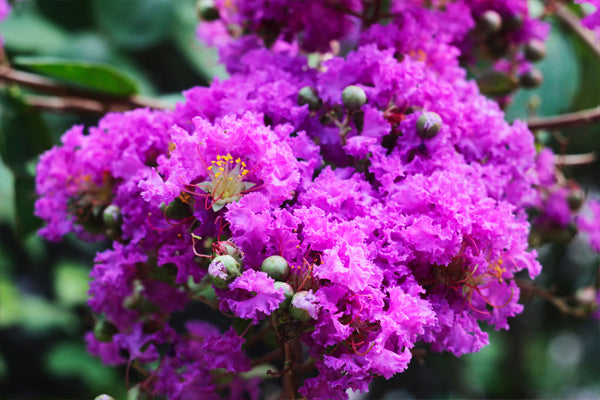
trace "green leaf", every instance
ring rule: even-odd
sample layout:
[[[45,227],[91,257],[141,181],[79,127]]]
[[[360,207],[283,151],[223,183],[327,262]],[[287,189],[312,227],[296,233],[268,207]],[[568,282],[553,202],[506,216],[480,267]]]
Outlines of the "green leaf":
[[[48,54],[53,52],[58,48],[69,42],[69,37],[66,31],[65,31],[42,16],[31,10],[21,10],[20,8],[31,2],[18,3],[18,5],[7,20],[0,24],[0,33],[4,39],[6,48],[12,51],[27,52],[44,53]]]
[[[89,282],[89,271],[85,268],[79,265],[66,263],[64,264],[58,265],[54,271],[54,290],[59,301],[66,306],[71,306],[79,304],[84,304],[87,300],[87,293],[89,289],[88,280]]]
[[[200,42],[195,34],[196,28],[199,23],[194,0],[183,0],[178,2],[175,11],[175,15],[176,23],[173,27],[172,38],[174,42],[190,64],[209,82],[215,77],[222,79],[226,79],[228,75],[223,65],[219,63],[219,58],[216,49],[207,46]]]
[[[23,100],[19,89],[13,88],[0,91],[0,155],[5,163],[15,174],[27,172],[27,163],[52,146],[52,138],[39,112],[27,105]]]
[[[44,75],[59,79],[66,82],[83,88],[114,95],[121,96],[126,96],[134,94],[138,92],[138,86],[133,79],[125,75],[115,68],[109,65],[77,60],[73,60],[45,57],[18,57],[13,61],[17,65],[23,66],[33,71]]]
[[[141,50],[156,44],[167,37],[173,22],[173,7],[175,2],[168,0],[94,0],[92,3],[97,21],[100,26],[110,38],[120,46],[134,50]]]

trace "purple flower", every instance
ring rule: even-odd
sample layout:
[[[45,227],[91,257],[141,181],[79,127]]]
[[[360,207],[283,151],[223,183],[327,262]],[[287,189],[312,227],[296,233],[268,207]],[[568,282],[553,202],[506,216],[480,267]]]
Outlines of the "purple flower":
[[[221,303],[221,309],[224,311],[230,310],[235,315],[240,318],[247,319],[251,319],[253,324],[256,324],[277,309],[279,305],[284,299],[284,295],[282,291],[276,289],[274,285],[275,281],[262,271],[255,271],[249,268],[239,277],[229,285],[228,290],[224,291],[219,291],[219,296]]]

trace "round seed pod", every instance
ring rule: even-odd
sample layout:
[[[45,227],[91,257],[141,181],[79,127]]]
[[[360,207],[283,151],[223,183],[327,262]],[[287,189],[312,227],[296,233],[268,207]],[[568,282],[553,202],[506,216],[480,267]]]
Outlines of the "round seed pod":
[[[534,62],[538,61],[544,58],[546,54],[546,47],[545,43],[541,41],[536,39],[531,39],[524,47],[524,53],[527,60]]]
[[[495,33],[500,31],[502,27],[502,17],[497,11],[493,10],[486,10],[480,17],[476,25],[484,32],[490,34]]]
[[[292,298],[294,294],[292,287],[287,283],[285,282],[276,281],[274,284],[275,289],[278,290],[282,290],[284,294],[285,298],[283,302],[280,304],[279,308],[282,309],[288,308],[291,302]]]
[[[196,2],[196,6],[200,19],[204,21],[214,21],[220,18],[219,12],[215,5],[214,0],[200,0]]]
[[[115,230],[119,228],[121,221],[122,215],[119,207],[112,204],[108,206],[103,210],[103,221],[107,228]]]
[[[103,342],[111,342],[113,337],[118,331],[117,327],[112,323],[104,319],[99,319],[96,323],[93,330],[94,336],[98,341]]]

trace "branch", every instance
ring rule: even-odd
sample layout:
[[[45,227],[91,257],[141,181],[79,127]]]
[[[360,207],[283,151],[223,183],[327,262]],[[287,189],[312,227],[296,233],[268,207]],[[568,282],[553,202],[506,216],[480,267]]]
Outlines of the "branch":
[[[0,81],[15,84],[40,92],[56,96],[63,99],[51,98],[33,98],[34,106],[59,111],[80,111],[102,113],[109,111],[122,111],[130,109],[146,107],[157,109],[170,109],[169,105],[155,99],[142,96],[120,96],[108,95],[92,91],[65,86],[53,80],[31,73],[14,70],[4,65],[0,65]]]
[[[529,119],[527,123],[531,130],[544,129],[554,129],[588,124],[596,122],[600,122],[600,106],[595,108],[551,117],[537,117]]]
[[[576,34],[580,37],[591,50],[600,58],[600,41],[596,37],[593,32],[581,25],[579,17],[571,11],[564,5],[560,4],[556,4],[556,16]]]
[[[595,153],[587,153],[583,154],[556,155],[555,159],[555,164],[562,165],[579,165],[588,164],[592,163],[596,161],[596,157]]]
[[[544,289],[540,288],[536,286],[532,283],[524,280],[520,280],[515,279],[515,281],[520,288],[524,291],[526,291],[543,299],[554,305],[562,314],[574,316],[580,318],[585,318],[589,316],[589,313],[579,308],[571,306],[563,299],[555,296],[550,292]]]

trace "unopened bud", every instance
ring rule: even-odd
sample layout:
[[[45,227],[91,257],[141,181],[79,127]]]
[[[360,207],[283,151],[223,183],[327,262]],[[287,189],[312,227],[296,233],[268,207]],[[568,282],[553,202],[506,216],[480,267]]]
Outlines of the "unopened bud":
[[[277,281],[285,281],[289,277],[290,271],[289,265],[287,261],[283,257],[276,255],[268,257],[264,260],[261,266],[261,270],[266,273],[270,277]]]
[[[533,39],[528,42],[525,46],[524,51],[525,56],[528,60],[533,62],[538,61],[544,58],[546,54],[546,48],[545,43],[537,39]]]
[[[220,15],[218,9],[216,8],[214,0],[199,0],[196,5],[199,16],[201,20],[206,21],[213,21],[219,19]]]
[[[287,283],[285,282],[276,281],[274,284],[275,289],[279,291],[283,291],[283,293],[285,297],[284,301],[281,303],[279,307],[284,309],[289,307],[291,301],[294,294],[292,287]]]
[[[120,225],[121,221],[121,212],[119,207],[111,204],[103,210],[103,221],[107,228],[112,229],[118,229]]]
[[[101,342],[111,342],[113,337],[118,331],[116,326],[110,322],[104,319],[99,319],[96,323],[93,330],[94,337]]]
[[[569,207],[571,211],[578,211],[581,207],[582,206],[585,199],[585,194],[579,187],[572,189],[567,198],[567,202]]]
[[[241,275],[240,269],[240,265],[232,256],[226,255],[222,255],[214,258],[208,268],[208,273],[214,286],[221,289],[226,289],[228,285]]]
[[[116,400],[111,396],[106,394],[103,394],[98,396],[93,400]]]
[[[483,31],[490,34],[498,32],[502,27],[502,17],[497,11],[493,10],[488,10],[483,13],[478,21],[478,27]]]
[[[367,101],[366,94],[363,89],[359,87],[354,85],[350,85],[345,88],[342,93],[342,101],[345,108],[350,111],[355,111],[360,109]]]
[[[519,82],[522,87],[527,88],[535,88],[541,85],[543,81],[543,75],[539,69],[535,68],[531,68],[531,69],[519,77]]]
[[[290,315],[295,319],[299,321],[304,322],[309,321],[312,317],[316,318],[318,313],[315,295],[310,291],[300,291],[296,293],[292,298],[289,310]]]
[[[519,14],[514,14],[509,16],[504,19],[504,25],[508,30],[513,31],[520,29],[522,26],[524,21],[522,16]]]
[[[424,112],[418,119],[416,124],[417,128],[418,135],[423,138],[429,139],[435,137],[439,132],[442,126],[442,120],[440,116],[436,113],[432,112]]]
[[[306,87],[301,88],[298,94],[297,101],[298,105],[302,106],[307,104],[310,111],[314,111],[319,109],[322,104],[322,100],[319,98],[317,90],[313,87],[309,86],[304,86]]]

